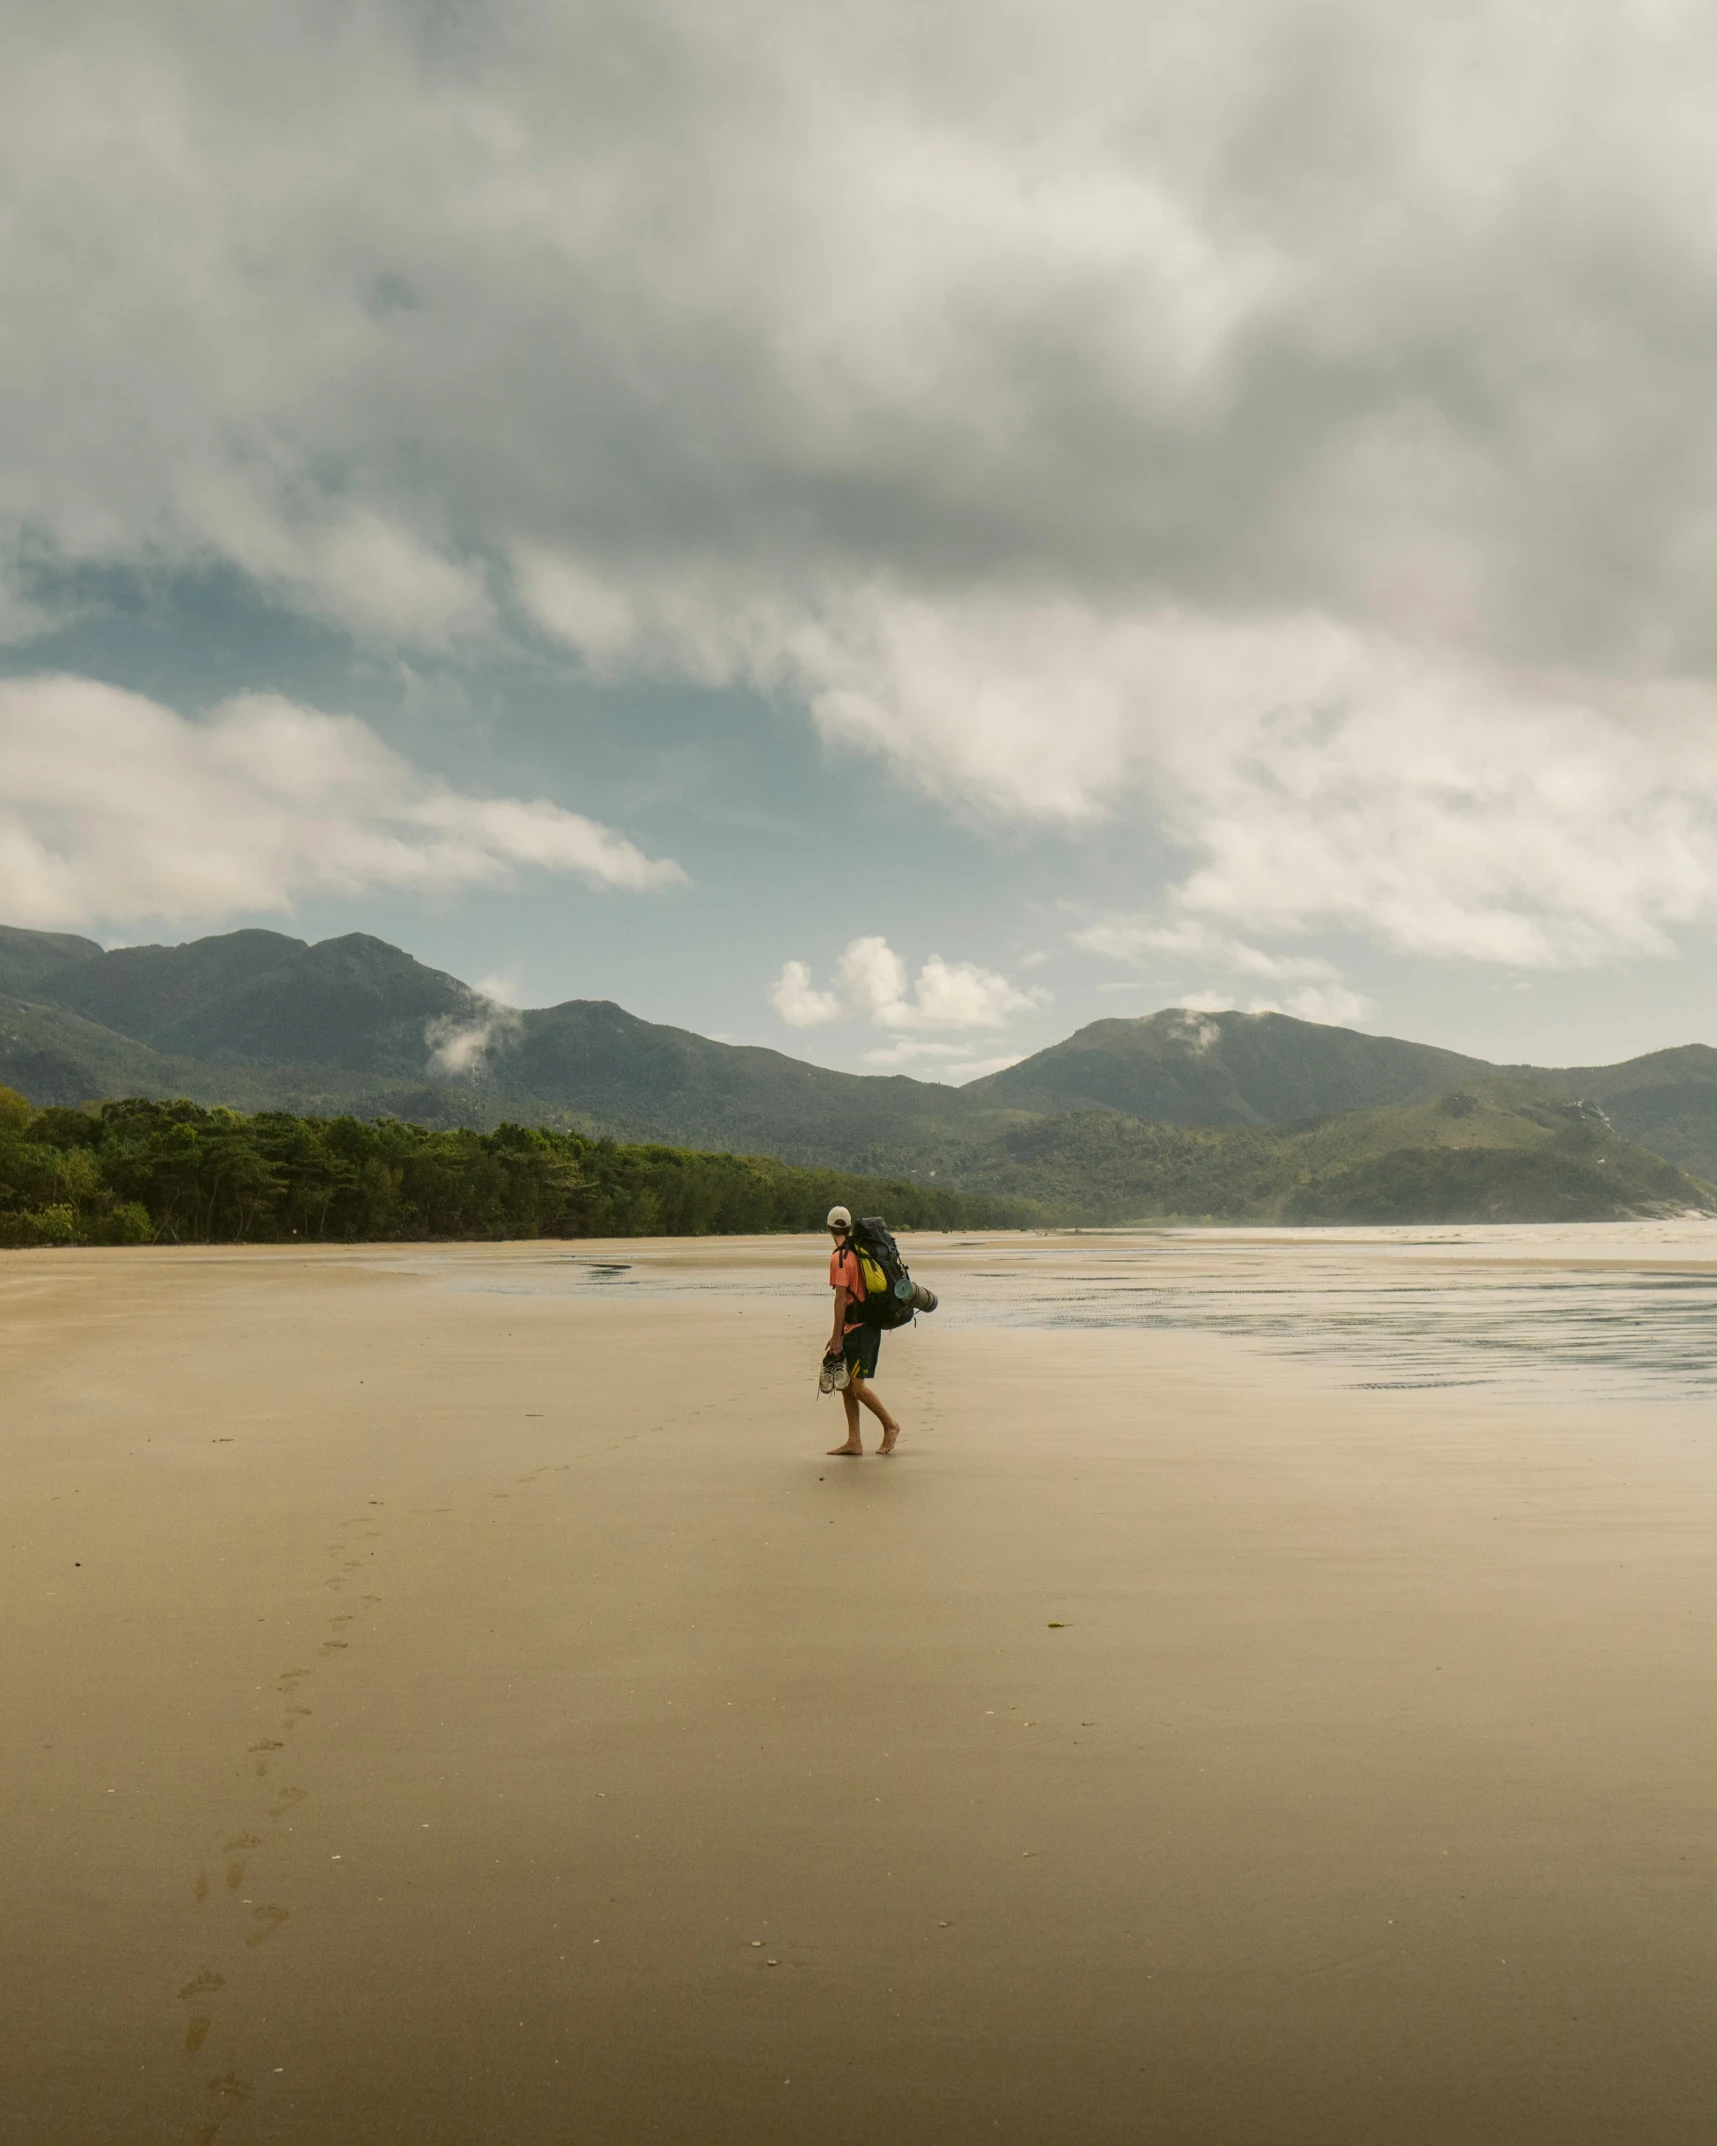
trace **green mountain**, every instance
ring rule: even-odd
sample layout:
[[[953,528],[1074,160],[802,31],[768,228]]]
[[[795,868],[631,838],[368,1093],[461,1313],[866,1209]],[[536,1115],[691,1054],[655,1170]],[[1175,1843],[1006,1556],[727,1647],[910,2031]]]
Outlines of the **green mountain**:
[[[1009,1111],[974,1109],[960,1090],[901,1077],[862,1077],[814,1066],[768,1049],[724,1045],[681,1029],[643,1021],[608,1001],[579,1001],[523,1013],[492,1005],[461,982],[366,934],[311,944],[268,931],[243,931],[172,947],[132,947],[105,953],[83,940],[57,967],[42,956],[24,986],[25,955],[0,945],[0,983],[15,995],[0,1001],[0,1078],[37,1103],[71,1104],[119,1092],[299,1111],[411,1116],[429,1124],[491,1126],[507,1119],[866,1170],[940,1152],[964,1125],[1007,1121]]]
[[[1455,1052],[1278,1016],[1167,1010],[1141,1019],[1099,1021],[1008,1069],[958,1089],[901,1076],[856,1076],[640,1019],[606,1000],[515,1012],[364,933],[312,943],[262,929],[106,953],[86,938],[0,928],[0,1079],[40,1106],[125,1095],[481,1130],[509,1122],[955,1186],[1033,1204],[1047,1217],[1099,1220],[1156,1214],[1299,1218],[1605,1214],[1703,1205],[1703,1177],[1717,1178],[1717,1051],[1695,1045],[1608,1067],[1503,1070]]]
[[[678,1140],[705,1147],[769,1153],[797,1162],[839,1160],[843,1168],[913,1168],[958,1144],[972,1126],[1007,1120],[1013,1113],[973,1106],[965,1091],[899,1076],[858,1076],[814,1066],[766,1048],[723,1045],[678,1028],[643,1022],[612,1003],[576,1001],[524,1016],[516,1045],[501,1052],[489,1077],[496,1100],[539,1110],[574,1106],[592,1121],[634,1137]]]
[[[1558,1077],[1574,1090],[1600,1105],[1623,1133],[1703,1176],[1717,1179],[1717,1051],[1703,1044],[1658,1051],[1616,1066],[1568,1069]]]
[[[967,1153],[959,1173],[962,1187],[996,1197],[1031,1199],[1049,1217],[1098,1223],[1152,1219],[1366,1223],[1596,1220],[1717,1210],[1717,1189],[1622,1136],[1596,1106],[1570,1099],[1548,1080],[1492,1075],[1446,1093],[1432,1102],[1334,1114],[1293,1129],[1252,1125],[1200,1128],[1148,1124],[1112,1111],[1089,1109],[1033,1121]]]
[[[1205,1125],[1279,1123],[1328,1112],[1428,1100],[1473,1075],[1494,1071],[1487,1063],[1434,1047],[1304,1022],[1280,1014],[1202,1013],[1173,1009],[1138,1019],[1111,1019],[1094,1022],[1067,1039],[961,1091],[968,1096],[1042,1114],[1102,1107],[1150,1122]]]
[[[320,1064],[356,1071],[421,1077],[426,1065],[425,1023],[438,1018],[470,1019],[479,1002],[470,988],[374,938],[358,933],[312,946],[272,931],[248,930],[171,947],[129,947],[87,959],[38,984],[38,994],[169,1056],[274,1066]]]
[[[36,932],[14,927],[0,927],[0,993],[30,996],[34,988],[49,977],[67,972],[74,963],[102,956],[103,950],[96,942],[73,935]]]

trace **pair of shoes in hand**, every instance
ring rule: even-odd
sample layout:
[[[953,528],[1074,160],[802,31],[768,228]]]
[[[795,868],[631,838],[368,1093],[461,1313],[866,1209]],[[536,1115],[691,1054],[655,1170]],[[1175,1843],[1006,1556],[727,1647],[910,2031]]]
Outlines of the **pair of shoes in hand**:
[[[845,1389],[849,1383],[849,1371],[842,1355],[830,1353],[824,1356],[819,1383],[819,1392],[825,1394]]]

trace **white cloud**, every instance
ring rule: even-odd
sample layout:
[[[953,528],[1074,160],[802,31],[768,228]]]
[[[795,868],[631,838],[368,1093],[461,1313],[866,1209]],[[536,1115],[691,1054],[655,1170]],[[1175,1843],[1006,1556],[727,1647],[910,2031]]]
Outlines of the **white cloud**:
[[[881,936],[865,936],[850,941],[837,966],[837,994],[842,1007],[861,1018],[870,1019],[888,1026],[904,1025],[896,1016],[906,1008],[909,979],[907,966]]]
[[[1272,933],[1351,929],[1397,951],[1526,967],[1571,967],[1669,951],[1674,930],[1717,920],[1717,689],[1691,679],[1631,687],[1466,664],[1312,616],[1221,620],[1178,613],[1097,613],[1065,604],[892,601],[874,587],[810,625],[726,606],[693,630],[684,604],[651,657],[802,693],[831,743],[892,757],[904,776],[955,806],[1000,821],[1074,827],[1148,811],[1195,861],[1172,895],[1183,921]],[[1253,973],[1292,976],[1291,957],[1252,952]]]
[[[933,954],[912,981],[905,963],[881,935],[851,940],[837,965],[834,989],[815,989],[806,963],[787,961],[771,990],[771,1001],[781,1018],[795,1028],[823,1025],[844,1019],[864,1020],[888,1029],[963,1031],[991,1029],[1046,1002],[1049,994],[1041,988],[1020,989],[1000,974],[971,963],[951,963]],[[933,1052],[936,1046],[904,1043],[885,1056],[871,1053],[871,1062],[897,1064]]]
[[[1184,999],[1180,1010],[1182,1017],[1178,1025],[1180,1038],[1192,1056],[1203,1056],[1221,1037],[1221,1029],[1215,1022],[1203,1017],[1213,1012],[1231,1010],[1225,1000],[1215,993],[1195,993]]]
[[[636,622],[632,603],[622,591],[581,568],[575,560],[531,546],[518,547],[513,562],[518,595],[528,613],[543,627],[599,665],[629,650],[635,640]]]
[[[863,1055],[865,1064],[884,1069],[895,1069],[917,1063],[942,1060],[958,1060],[970,1054],[965,1044],[938,1043],[910,1037],[884,1047],[868,1050]]]
[[[1216,931],[1198,919],[1184,918],[1170,924],[1149,916],[1114,913],[1071,934],[1074,943],[1087,950],[1137,965],[1149,954],[1166,954],[1213,964],[1241,973],[1276,979],[1334,980],[1338,971],[1323,957],[1275,954]]]
[[[927,1077],[959,1084],[1018,1063],[1024,1054],[1017,1052],[973,1057],[968,1044],[933,1043],[919,1039],[909,1039],[863,1053],[865,1065],[881,1070],[894,1071],[919,1064],[926,1068]]]
[[[1251,1014],[1280,1013],[1319,1024],[1350,1025],[1367,1020],[1379,1011],[1374,1001],[1339,984],[1309,986],[1280,1000],[1261,997],[1252,998],[1243,1009],[1235,1004],[1233,994],[1211,989],[1182,994],[1178,1003],[1192,1015],[1231,1011]],[[1211,1025],[1189,1022],[1187,1034],[1199,1053],[1220,1033]]]
[[[1019,1063],[1025,1054],[1014,1053],[973,1058],[950,1064],[946,1069],[951,1082],[962,1084]]]
[[[780,1018],[790,1026],[800,1028],[830,1024],[843,1018],[847,1010],[839,994],[816,990],[811,983],[811,973],[806,963],[789,960],[784,966],[770,993],[771,1002]]]
[[[920,969],[910,1000],[900,997],[878,1006],[873,1017],[883,1025],[897,1028],[971,1030],[992,1027],[1046,1002],[1049,995],[1042,987],[1020,988],[998,973],[970,963],[949,963],[934,954]]]
[[[684,882],[686,875],[672,860],[650,860],[631,842],[606,827],[542,799],[475,799],[444,790],[431,790],[417,798],[403,817],[444,840],[447,863],[455,869],[462,851],[471,857],[471,876],[484,879],[499,876],[482,865],[482,858],[578,875],[593,885],[637,890]]]
[[[1306,1021],[1345,1026],[1367,1021],[1377,1015],[1378,1009],[1374,1001],[1344,986],[1337,985],[1311,986],[1289,995],[1280,1002],[1253,1000],[1248,1010],[1254,1012],[1275,1011],[1291,1015]]]
[[[508,975],[488,975],[471,987],[469,1013],[463,1019],[448,1013],[433,1018],[424,1025],[424,1041],[430,1052],[426,1070],[435,1075],[459,1077],[485,1073],[492,1057],[521,1041],[524,1031],[517,983]]]
[[[0,681],[0,914],[36,927],[85,924],[95,919],[185,919],[284,909],[306,893],[399,889],[426,893],[509,882],[521,866],[574,874],[599,887],[645,889],[681,882],[685,876],[672,860],[653,860],[609,828],[545,801],[472,798],[425,779],[361,722],[254,694],[228,702],[206,722],[193,722],[152,700],[86,679],[54,676]]]
[[[1136,965],[1152,954],[1222,968],[1234,973],[1281,982],[1300,982],[1301,988],[1282,999],[1256,997],[1247,1002],[1246,1012],[1285,1012],[1306,1020],[1342,1025],[1368,1018],[1378,1011],[1374,1002],[1344,985],[1334,964],[1319,956],[1278,954],[1218,932],[1198,918],[1181,918],[1170,923],[1150,916],[1114,913],[1072,933],[1073,942],[1088,950]],[[1236,1009],[1232,995],[1208,989],[1181,995],[1178,1003],[1194,1013]]]
[[[466,1076],[486,1069],[489,1056],[519,1041],[524,1036],[522,1015],[513,1006],[493,1001],[485,1003],[478,992],[470,1018],[462,1021],[449,1014],[435,1017],[425,1024],[424,1041],[430,1050],[427,1071],[444,1076]]]
[[[449,558],[399,520],[367,507],[335,513],[257,512],[252,504],[212,496],[201,501],[209,534],[224,556],[296,608],[315,612],[367,638],[419,648],[443,649],[458,636],[482,632],[496,617],[479,567]]]
[[[1177,912],[1229,937],[1342,928],[1412,953],[1541,968],[1650,955],[1717,918],[1716,404],[1705,390],[1717,249],[1710,12],[1655,4],[1380,10],[1359,0],[1219,0],[1204,9],[945,7],[691,9],[680,0],[495,1],[473,15],[355,0],[341,10],[337,60],[283,0],[215,16],[91,0],[75,10],[12,9],[0,79],[7,458],[0,476],[0,634],[77,605],[76,568],[242,569],[283,601],[382,644],[450,650],[528,619],[607,678],[656,673],[768,691],[971,818],[1044,829],[1152,822],[1186,854]],[[300,843],[287,882],[376,884],[521,861],[574,870],[582,836],[524,806],[461,819],[450,805],[434,870],[428,831]],[[284,880],[235,860],[204,872],[211,887]],[[625,878],[626,850],[584,847],[589,870]],[[7,849],[44,901],[56,866]],[[941,985],[881,1001],[925,1021]],[[192,861],[149,866],[196,902]],[[834,1019],[805,978],[799,1015]]]

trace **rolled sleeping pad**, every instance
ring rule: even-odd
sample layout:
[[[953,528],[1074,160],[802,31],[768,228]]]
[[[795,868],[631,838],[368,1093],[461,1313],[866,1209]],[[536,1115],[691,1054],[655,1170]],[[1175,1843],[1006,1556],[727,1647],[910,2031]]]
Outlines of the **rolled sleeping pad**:
[[[911,1288],[911,1297],[915,1311],[926,1313],[932,1312],[937,1309],[939,1300],[936,1293],[923,1285],[914,1283]]]

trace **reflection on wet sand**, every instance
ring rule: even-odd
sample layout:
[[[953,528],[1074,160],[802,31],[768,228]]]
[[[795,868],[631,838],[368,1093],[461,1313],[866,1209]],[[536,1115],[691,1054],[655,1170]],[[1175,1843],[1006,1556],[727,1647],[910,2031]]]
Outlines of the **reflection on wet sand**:
[[[1717,1388],[1717,1223],[1694,1220],[1649,1223],[1327,1231],[1162,1230],[1078,1232],[910,1240],[914,1268],[943,1291],[940,1327],[1181,1330],[1225,1335],[1339,1369],[1343,1383],[1374,1391],[1482,1387],[1500,1399],[1588,1393],[1599,1400],[1685,1399]],[[460,1275],[452,1286],[528,1294],[620,1289],[641,1295],[800,1296],[808,1287],[801,1247],[755,1243],[743,1268],[699,1245],[638,1243],[625,1262],[560,1251],[510,1262],[506,1274]]]

